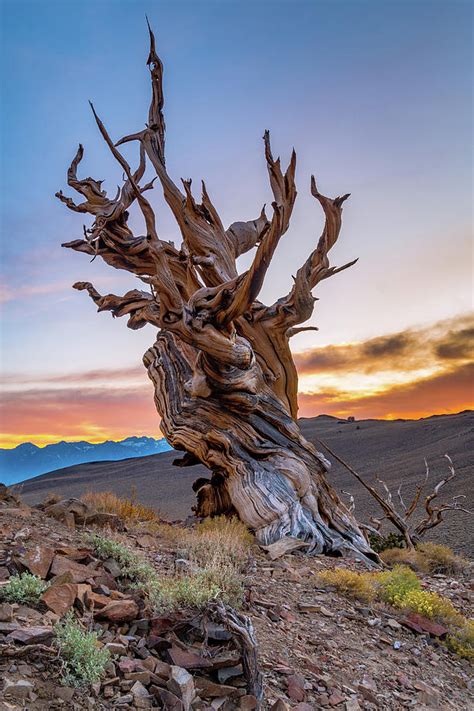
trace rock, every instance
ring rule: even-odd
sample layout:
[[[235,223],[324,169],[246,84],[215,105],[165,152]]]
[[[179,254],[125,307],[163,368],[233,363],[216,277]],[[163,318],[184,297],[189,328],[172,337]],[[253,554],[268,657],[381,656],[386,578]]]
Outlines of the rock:
[[[345,711],[361,711],[361,708],[357,699],[358,698],[351,698],[345,701]]]
[[[196,676],[194,678],[194,683],[199,696],[208,699],[235,695],[237,691],[236,687],[218,684],[217,684],[207,678]]]
[[[22,628],[18,628],[12,631],[7,635],[6,640],[26,644],[46,643],[52,640],[53,635],[53,631],[51,627],[32,626],[34,627]]]
[[[218,681],[221,683],[225,683],[229,679],[239,676],[243,675],[243,669],[241,664],[233,666],[227,667],[223,667],[218,669]]]
[[[64,522],[68,514],[73,516],[74,522],[80,524],[84,523],[87,516],[91,514],[92,512],[89,506],[81,500],[74,498],[70,498],[68,499],[63,499],[57,502],[45,506],[44,510],[45,514],[58,520]]]
[[[110,558],[103,562],[105,570],[109,573],[115,578],[120,577],[122,573],[122,569],[116,560],[112,558]]]
[[[77,593],[77,585],[70,583],[66,583],[61,585],[52,585],[42,594],[41,599],[47,606],[50,610],[61,617],[73,606]]]
[[[188,711],[195,694],[193,678],[185,669],[172,664],[170,672],[170,678],[167,684],[168,689],[180,699],[183,703],[184,711]]]
[[[148,691],[145,686],[141,682],[137,680],[133,685],[130,690],[133,697],[133,701],[136,708],[147,708],[151,707],[151,697]]]
[[[116,700],[114,704],[116,706],[124,706],[133,703],[134,699],[133,695],[131,693],[122,696],[117,699]]]
[[[395,630],[399,630],[403,627],[402,626],[398,621],[392,618],[389,618],[386,623],[386,626],[390,627],[390,628]]]
[[[401,624],[421,634],[428,634],[435,637],[444,638],[448,632],[447,628],[417,613],[411,613],[401,620]]]
[[[286,536],[267,546],[261,546],[261,548],[267,551],[271,560],[275,560],[281,557],[291,551],[307,547],[310,545],[303,540],[290,536]]]
[[[95,616],[98,619],[104,619],[113,622],[121,622],[134,620],[138,616],[139,610],[138,606],[135,601],[129,599],[110,601],[105,607],[98,611]]]
[[[54,692],[54,696],[61,699],[67,703],[71,701],[73,697],[76,690],[75,688],[66,686],[57,686]]]
[[[341,695],[337,692],[333,692],[329,697],[329,706],[334,707],[344,702],[346,697]]]
[[[5,684],[3,689],[3,693],[6,698],[9,698],[21,700],[25,700],[29,698],[34,690],[34,684],[27,680],[23,680],[15,681],[5,678]]]
[[[86,607],[90,609],[93,608],[96,610],[102,609],[111,602],[111,598],[104,595],[94,593],[90,588],[85,595],[84,600]]]
[[[305,701],[306,697],[305,686],[305,679],[299,674],[293,674],[287,678],[287,690],[288,696],[292,701],[299,702]]]
[[[111,655],[126,655],[127,653],[127,647],[124,645],[119,643],[115,643],[111,642],[112,643],[106,643],[104,647],[108,650]]]
[[[212,664],[210,660],[176,646],[173,646],[167,650],[167,654],[174,665],[188,669],[198,669],[211,668]]]
[[[38,576],[43,579],[46,578],[55,554],[54,549],[38,544],[26,553],[22,560],[23,563],[31,573]]]
[[[181,700],[174,694],[168,690],[164,689],[158,689],[158,695],[163,705],[163,709],[166,711],[184,711],[184,706]]]
[[[55,555],[50,570],[51,574],[56,576],[69,573],[71,576],[71,582],[76,583],[83,583],[97,575],[95,568],[81,564],[60,555]]]
[[[1,603],[0,606],[0,622],[11,622],[13,619],[13,606],[8,603]]]
[[[290,711],[290,707],[281,699],[278,699],[271,707],[271,711]]]
[[[257,706],[257,700],[255,696],[246,694],[240,698],[239,703],[239,709],[242,711],[253,711]],[[311,707],[309,707],[309,711],[311,711]]]
[[[137,671],[125,673],[125,680],[130,681],[137,681],[144,685],[150,685],[150,671],[143,670],[141,671]]]

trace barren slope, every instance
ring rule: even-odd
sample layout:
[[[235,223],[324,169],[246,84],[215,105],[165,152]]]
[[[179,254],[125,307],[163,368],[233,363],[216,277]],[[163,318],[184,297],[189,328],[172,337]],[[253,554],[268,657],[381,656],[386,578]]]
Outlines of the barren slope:
[[[446,489],[446,495],[468,494],[467,503],[472,509],[472,463],[474,459],[474,412],[468,411],[455,415],[435,416],[415,421],[392,421],[366,420],[350,423],[326,415],[299,421],[305,436],[319,447],[317,437],[326,443],[372,483],[378,475],[395,490],[403,480],[406,499],[413,492],[416,484],[424,475],[424,457],[428,460],[431,471],[431,482],[438,481],[447,470],[443,456],[446,452],[452,457],[458,474]],[[47,492],[54,491],[66,496],[78,496],[88,490],[111,490],[121,496],[130,494],[132,487],[136,487],[137,497],[141,502],[154,507],[169,519],[184,518],[191,513],[194,497],[191,485],[195,478],[209,474],[204,467],[177,468],[171,465],[176,453],[170,452],[157,455],[129,460],[85,464],[55,471],[27,481],[20,485],[23,499],[30,504],[40,501]],[[437,535],[456,549],[474,556],[474,518],[467,515],[447,513],[447,522]],[[330,477],[335,488],[354,492],[356,500],[356,513],[363,521],[370,514],[380,513],[366,492],[340,464],[333,462]]]

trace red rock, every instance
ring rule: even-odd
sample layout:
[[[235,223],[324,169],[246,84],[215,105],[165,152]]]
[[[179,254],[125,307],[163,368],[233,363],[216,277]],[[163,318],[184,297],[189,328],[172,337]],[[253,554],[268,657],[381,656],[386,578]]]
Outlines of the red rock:
[[[304,688],[305,682],[304,678],[298,674],[293,674],[287,678],[287,682],[288,688],[287,692],[289,697],[292,701],[300,702],[304,701],[306,697],[306,693]]]
[[[41,599],[51,611],[60,616],[62,616],[73,606],[77,593],[77,585],[70,583],[59,585],[52,585],[42,594]]]
[[[85,595],[85,603],[86,607],[91,608],[98,610],[102,609],[112,601],[109,597],[95,593],[91,590],[88,590]]]
[[[136,670],[137,666],[139,666],[140,662],[138,660],[129,658],[122,659],[118,663],[118,667],[120,671],[124,674],[126,673],[130,673]]]
[[[345,701],[345,696],[343,696],[337,692],[333,692],[329,697],[329,705],[333,707],[338,705]]]
[[[99,619],[105,619],[112,622],[122,622],[135,620],[139,612],[138,606],[133,600],[128,599],[112,601],[100,610],[98,610],[95,616]]]
[[[51,627],[37,626],[32,627],[24,628],[18,628],[14,630],[7,635],[6,640],[26,644],[47,643],[53,638],[53,630]]]
[[[173,665],[187,669],[198,669],[209,668],[213,666],[210,660],[188,651],[180,649],[179,647],[173,646],[167,650],[167,654],[168,654]]]
[[[242,711],[253,711],[257,706],[257,700],[255,696],[251,695],[245,695],[240,697],[239,704],[239,709]],[[313,711],[311,707],[308,707],[309,711]],[[299,707],[294,707],[297,708]]]
[[[199,696],[208,699],[235,695],[237,691],[236,687],[218,684],[210,680],[203,677],[195,676],[194,679],[194,683]],[[253,705],[251,709],[256,708]]]
[[[55,554],[54,549],[37,544],[25,554],[22,561],[31,573],[38,576],[43,579],[46,578]]]
[[[411,613],[404,618],[400,620],[401,624],[421,634],[429,634],[435,637],[439,637],[440,638],[445,637],[448,632],[447,628],[417,613]]]
[[[72,577],[72,582],[77,583],[85,583],[88,579],[97,575],[97,571],[93,568],[76,562],[60,555],[55,555],[50,571],[54,575],[61,575],[66,573],[70,573]]]

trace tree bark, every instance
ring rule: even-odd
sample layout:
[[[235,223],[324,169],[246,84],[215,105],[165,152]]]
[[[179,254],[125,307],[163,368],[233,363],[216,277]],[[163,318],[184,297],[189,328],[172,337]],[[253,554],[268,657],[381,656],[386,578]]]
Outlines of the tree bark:
[[[61,192],[56,195],[72,211],[93,214],[94,222],[81,239],[63,245],[101,259],[111,266],[131,272],[149,287],[147,291],[134,289],[122,296],[102,295],[88,282],[76,282],[75,288],[87,291],[100,310],[110,310],[114,316],[128,316],[128,326],[134,330],[148,324],[160,329],[155,344],[145,353],[144,362],[155,389],[155,401],[164,435],[173,447],[186,453],[179,463],[181,467],[202,461],[212,473],[210,480],[200,479],[195,484],[198,517],[235,513],[252,529],[263,546],[289,536],[305,540],[307,552],[334,555],[357,555],[370,563],[377,560],[354,519],[325,478],[330,463],[303,438],[297,423],[297,375],[288,340],[312,314],[315,300],[311,292],[318,283],[355,263],[336,268],[329,265],[328,253],[340,234],[343,204],[349,195],[331,199],[320,194],[312,177],[311,192],[325,212],[325,227],[315,249],[298,271],[291,291],[269,307],[257,300],[269,265],[281,238],[287,232],[296,196],[294,150],[285,173],[271,152],[269,132],[264,134],[265,154],[273,200],[271,220],[263,209],[258,219],[238,222],[225,229],[204,185],[201,204],[193,196],[190,180],[183,181],[184,194],[173,181],[165,168],[162,65],[156,53],[154,36],[150,29],[149,64],[153,93],[146,129],[114,143],[92,106],[99,130],[125,174],[124,183],[113,200],[102,190],[101,181],[76,177],[84,153],[81,145],[68,171],[68,184],[86,198],[79,206]],[[140,188],[147,158],[151,163],[183,237],[180,249],[158,237],[154,210],[143,193],[153,188],[153,181]],[[136,201],[145,219],[146,235],[135,237],[128,225],[128,208]],[[140,163],[134,173],[117,147],[130,141],[140,142]],[[254,260],[247,272],[239,274],[235,263],[239,255],[254,249]]]

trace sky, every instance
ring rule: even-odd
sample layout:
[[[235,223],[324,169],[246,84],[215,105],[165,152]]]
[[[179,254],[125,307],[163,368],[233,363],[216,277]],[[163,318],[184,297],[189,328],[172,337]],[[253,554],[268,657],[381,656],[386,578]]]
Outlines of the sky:
[[[142,129],[146,120],[150,96],[145,12],[154,27],[165,70],[164,82],[168,172],[175,178],[203,179],[224,223],[255,218],[271,198],[261,139],[265,128],[271,131],[273,151],[287,161],[293,146],[296,151],[298,196],[290,228],[280,243],[260,298],[269,304],[289,290],[292,276],[314,247],[323,225],[321,209],[309,192],[310,174],[315,173],[320,191],[330,196],[351,192],[344,209],[342,234],[330,257],[334,265],[359,257],[356,266],[318,285],[316,310],[309,323],[320,329],[291,339],[300,376],[300,414],[390,418],[415,418],[470,408],[474,400],[471,364],[474,321],[472,315],[472,4],[461,0],[219,0],[147,0],[34,0],[1,0],[1,282],[2,318],[0,347],[3,403],[0,446],[11,447],[27,440],[42,445],[62,439],[100,441],[135,435],[161,436],[151,385],[141,364],[142,355],[156,337],[152,326],[130,332],[123,320],[99,313],[85,294],[70,289],[75,280],[90,280],[101,293],[122,293],[137,285],[131,275],[59,246],[82,235],[82,216],[69,212],[53,195],[60,188],[67,194],[66,171],[80,141],[86,147],[80,175],[105,179],[104,186],[113,193],[123,178],[96,128],[87,102],[91,98],[113,138]],[[180,242],[177,228],[157,189],[148,194],[156,210],[160,238]],[[136,234],[144,233],[139,214],[133,213],[130,223]],[[129,160],[136,161],[136,146],[126,147]],[[250,254],[239,265],[248,267]]]

